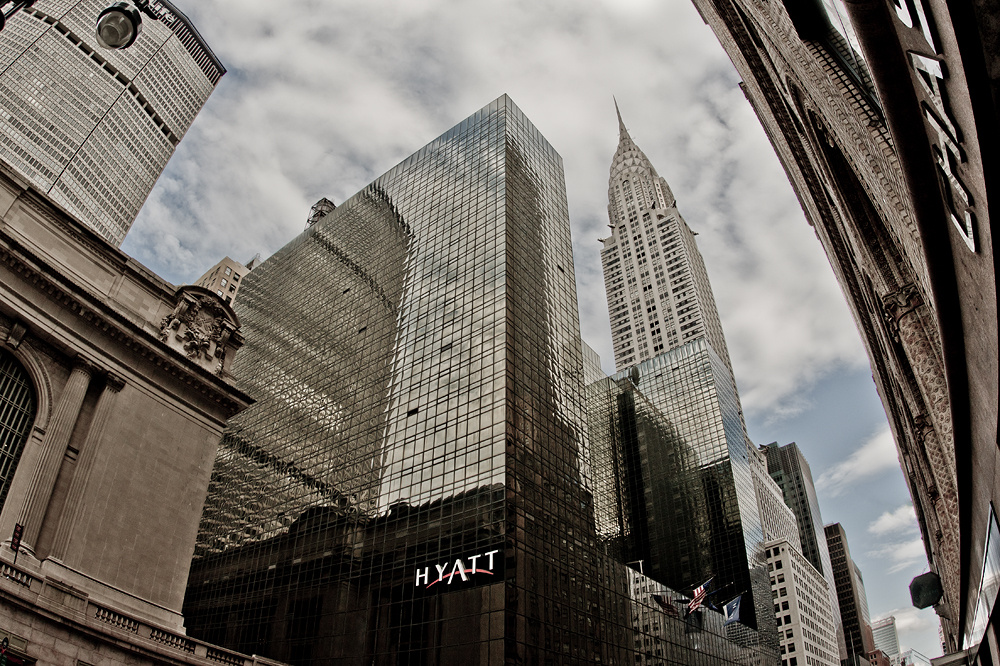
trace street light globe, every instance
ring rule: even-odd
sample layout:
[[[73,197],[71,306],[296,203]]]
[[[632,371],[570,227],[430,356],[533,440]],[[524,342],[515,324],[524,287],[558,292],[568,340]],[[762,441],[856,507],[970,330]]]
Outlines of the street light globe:
[[[103,48],[112,49],[121,49],[126,48],[134,43],[141,32],[142,25],[139,10],[128,2],[116,2],[103,10],[98,17],[96,31],[97,41]]]

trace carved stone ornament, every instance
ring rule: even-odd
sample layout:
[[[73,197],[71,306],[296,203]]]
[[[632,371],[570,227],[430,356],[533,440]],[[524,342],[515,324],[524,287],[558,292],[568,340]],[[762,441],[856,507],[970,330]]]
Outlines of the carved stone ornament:
[[[224,372],[227,349],[233,332],[239,326],[231,311],[215,294],[197,287],[182,287],[178,294],[178,302],[173,312],[161,320],[160,339],[172,348],[182,352],[187,357],[207,370],[220,375]]]
[[[21,343],[27,331],[27,330],[24,324],[20,322],[14,322],[10,330],[7,340],[7,344],[13,349],[17,349]]]

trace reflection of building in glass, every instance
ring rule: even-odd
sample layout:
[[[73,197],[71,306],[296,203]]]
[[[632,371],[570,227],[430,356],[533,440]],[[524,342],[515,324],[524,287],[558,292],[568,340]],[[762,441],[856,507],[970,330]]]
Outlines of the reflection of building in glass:
[[[594,500],[598,537],[609,553],[623,562],[642,563],[642,571],[657,580],[668,581],[677,589],[706,580],[713,569],[708,559],[712,520],[705,506],[702,477],[693,449],[669,422],[636,387],[628,377],[603,379],[587,387],[588,426],[591,444],[591,466],[594,470]]]
[[[125,50],[102,49],[97,44],[93,25],[99,12],[110,3],[105,0],[39,0],[12,17],[0,35],[0,158],[26,178],[30,183],[114,245],[120,245],[167,161],[225,71],[189,20],[176,10],[164,21],[144,20],[142,33],[134,44]]]
[[[600,554],[596,541],[583,416],[582,362],[570,236],[561,158],[506,96],[500,98],[425,147],[324,216],[245,278],[237,308],[248,342],[234,372],[258,403],[228,425],[213,476],[184,608],[191,633],[292,663],[396,663],[480,664],[567,662],[633,663],[634,642],[627,568]]]
[[[650,562],[645,574],[679,591],[688,589],[712,577],[717,601],[746,592],[742,624],[762,630],[762,636],[775,637],[770,590],[761,544],[763,531],[741,411],[728,367],[703,338],[652,358],[589,388],[591,457],[595,480],[613,474],[623,477],[615,486],[595,484],[595,502],[599,526],[608,528],[607,516],[621,505],[619,524],[628,531],[619,538],[639,553],[650,552]],[[610,425],[605,429],[598,424],[605,418]]]
[[[841,665],[837,633],[837,622],[830,603],[829,587],[825,579],[799,551],[798,547],[783,539],[770,541],[764,544],[770,577],[783,666],[837,666]]]

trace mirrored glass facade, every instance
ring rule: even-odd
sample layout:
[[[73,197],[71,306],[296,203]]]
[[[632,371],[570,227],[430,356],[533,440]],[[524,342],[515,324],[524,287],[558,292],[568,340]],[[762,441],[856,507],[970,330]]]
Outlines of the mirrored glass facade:
[[[730,626],[729,632],[776,652],[777,644],[768,575],[761,545],[763,534],[740,407],[727,365],[704,339],[696,340],[587,387],[591,458],[595,481],[595,506],[599,538],[625,561],[642,560],[646,575],[674,589],[687,591],[711,578],[716,599],[723,602],[742,593],[746,594],[741,624]]]
[[[188,19],[178,12],[159,22],[145,17],[141,36],[125,50],[100,49],[94,35],[97,15],[110,3],[103,0],[40,0],[12,16],[0,34],[0,158],[25,177],[30,183],[114,245],[120,245],[166,163],[225,71]]]
[[[444,134],[332,211],[244,278],[237,309],[247,341],[232,369],[257,403],[230,422],[218,453],[189,580],[184,612],[189,634],[231,648],[296,664],[452,664],[635,663],[638,653],[629,567],[606,555],[597,540],[583,398],[583,366],[562,159],[505,95]]]

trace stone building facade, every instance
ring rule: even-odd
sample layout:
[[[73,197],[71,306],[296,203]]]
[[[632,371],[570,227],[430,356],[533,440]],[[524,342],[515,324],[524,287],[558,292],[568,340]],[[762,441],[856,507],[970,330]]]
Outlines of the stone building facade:
[[[19,662],[72,666],[80,664],[250,664],[254,659],[186,638],[181,608],[198,524],[224,420],[248,406],[250,399],[233,385],[227,371],[242,341],[236,314],[213,294],[199,287],[176,288],[157,277],[61,210],[11,171],[0,169],[0,496],[0,630]],[[17,525],[20,543],[11,541]]]
[[[997,2],[857,0],[818,2],[743,0],[693,0],[742,75],[744,91],[762,123],[840,282],[872,363],[874,380],[887,412],[921,528],[931,569],[940,576],[944,593],[935,607],[942,621],[949,652],[981,641],[974,630],[992,500],[998,496],[997,464],[997,309],[989,192],[996,189],[998,56]]]

